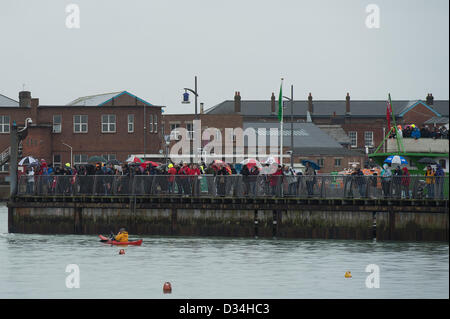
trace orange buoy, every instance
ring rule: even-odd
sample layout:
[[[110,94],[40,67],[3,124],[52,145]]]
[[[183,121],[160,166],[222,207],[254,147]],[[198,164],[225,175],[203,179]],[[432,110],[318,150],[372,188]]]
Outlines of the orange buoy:
[[[125,254],[125,250],[124,249],[120,249],[119,254],[121,255]]]
[[[163,292],[166,293],[170,293],[172,292],[172,288],[170,282],[165,282],[163,286]]]
[[[349,271],[348,270],[345,274],[345,278],[352,278],[351,272]]]

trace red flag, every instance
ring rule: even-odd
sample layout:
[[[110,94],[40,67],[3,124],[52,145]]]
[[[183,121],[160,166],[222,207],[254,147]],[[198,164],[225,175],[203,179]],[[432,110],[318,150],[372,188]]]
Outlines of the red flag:
[[[392,111],[391,106],[389,100],[387,103],[386,115],[388,126],[388,130],[392,129],[391,128],[391,115]]]

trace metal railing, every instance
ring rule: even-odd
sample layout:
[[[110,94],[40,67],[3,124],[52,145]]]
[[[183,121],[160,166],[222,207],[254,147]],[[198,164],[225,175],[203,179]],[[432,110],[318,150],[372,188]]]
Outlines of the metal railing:
[[[222,196],[243,197],[247,196],[258,197],[343,198],[370,198],[374,199],[385,198],[408,199],[449,199],[449,177],[404,176],[385,178],[378,176],[345,176],[339,175],[289,176],[257,175],[253,176],[233,175],[137,175],[133,176],[123,175],[87,175],[29,176],[23,175],[19,178],[18,195],[46,196],[50,195],[69,196],[89,195],[96,196],[153,196],[157,195],[166,196]]]

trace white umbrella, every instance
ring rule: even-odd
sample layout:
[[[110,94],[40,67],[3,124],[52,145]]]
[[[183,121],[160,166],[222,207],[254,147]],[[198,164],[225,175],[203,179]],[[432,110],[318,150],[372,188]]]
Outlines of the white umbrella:
[[[30,156],[26,156],[28,157],[25,157],[17,164],[22,165],[26,165],[39,164],[38,160],[37,160],[34,158]]]
[[[279,164],[279,161],[277,160],[272,156],[270,157],[268,157],[266,161],[263,163],[268,164]]]

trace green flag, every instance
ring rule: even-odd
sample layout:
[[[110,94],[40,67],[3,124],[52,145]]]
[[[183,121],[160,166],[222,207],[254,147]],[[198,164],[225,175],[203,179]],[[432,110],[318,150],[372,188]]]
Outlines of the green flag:
[[[278,120],[281,122],[283,119],[283,102],[282,87],[282,83],[281,81],[280,90],[278,104],[279,104],[278,113]]]

